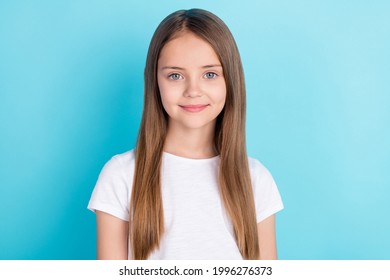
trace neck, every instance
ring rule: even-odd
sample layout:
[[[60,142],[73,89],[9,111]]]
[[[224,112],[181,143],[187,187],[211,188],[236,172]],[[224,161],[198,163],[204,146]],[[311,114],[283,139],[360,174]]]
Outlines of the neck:
[[[204,127],[194,129],[177,125],[173,123],[169,123],[166,138],[164,144],[164,151],[178,156],[183,157],[197,159],[211,158],[218,155],[214,147],[214,137],[215,123]]]

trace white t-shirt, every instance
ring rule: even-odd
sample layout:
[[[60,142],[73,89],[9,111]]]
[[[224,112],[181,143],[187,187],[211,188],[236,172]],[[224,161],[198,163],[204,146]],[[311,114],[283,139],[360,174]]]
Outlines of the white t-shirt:
[[[218,191],[217,174],[220,156],[207,159],[192,159],[180,157],[169,153],[163,152],[161,172],[161,180],[165,231],[160,243],[160,247],[151,253],[148,259],[198,259],[202,260],[235,259],[242,259],[234,237],[233,227],[226,213]],[[88,209],[102,211],[126,221],[129,219],[129,205],[134,174],[135,160],[134,149],[125,153],[115,156],[107,162],[100,174],[88,205]],[[257,222],[259,222],[284,208],[276,185],[269,171],[258,161],[252,158],[248,158],[255,201]],[[129,260],[131,255],[129,250]]]

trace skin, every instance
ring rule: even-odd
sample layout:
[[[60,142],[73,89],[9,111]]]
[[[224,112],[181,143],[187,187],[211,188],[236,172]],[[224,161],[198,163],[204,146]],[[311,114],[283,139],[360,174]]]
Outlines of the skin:
[[[167,136],[165,142],[164,151],[180,156],[190,158],[206,158],[218,155],[213,149],[212,141],[217,117],[223,109],[226,99],[226,87],[221,64],[216,54],[211,46],[203,40],[191,33],[184,33],[167,43],[162,50],[158,62],[158,70],[157,74],[158,82],[162,103],[169,116]],[[203,111],[195,113],[183,110],[182,105],[200,104],[208,106]]]
[[[128,259],[128,254],[127,250],[128,246],[128,231],[129,223],[116,217],[104,212],[96,211],[97,221],[97,259],[102,260],[124,260]]]
[[[183,32],[165,45],[161,51],[158,63],[157,78],[163,105],[169,117],[167,136],[164,145],[164,151],[182,157],[197,159],[212,157],[218,155],[213,148],[213,135],[217,117],[222,110],[226,100],[226,87],[222,67],[217,55],[209,44],[192,33]],[[128,222],[124,221],[104,212],[96,211],[97,219],[98,242],[97,259],[127,259],[128,237]],[[277,259],[277,254],[275,234],[275,216],[273,215],[257,224],[259,237],[260,259]],[[194,104],[208,105],[203,111],[194,113],[184,110],[182,106]]]

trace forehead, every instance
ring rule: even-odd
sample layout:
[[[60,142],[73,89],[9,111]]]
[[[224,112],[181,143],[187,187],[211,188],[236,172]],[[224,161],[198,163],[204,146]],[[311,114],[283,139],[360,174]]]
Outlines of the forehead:
[[[188,32],[183,32],[167,43],[161,50],[158,62],[159,66],[164,66],[195,67],[200,67],[205,65],[214,64],[220,64],[218,56],[215,52],[211,45],[203,39],[196,35],[192,33]]]

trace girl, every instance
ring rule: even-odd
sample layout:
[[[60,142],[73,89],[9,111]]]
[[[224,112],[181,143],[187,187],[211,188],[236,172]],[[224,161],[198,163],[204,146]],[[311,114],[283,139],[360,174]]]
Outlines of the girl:
[[[271,175],[260,162],[247,156],[245,142],[245,91],[243,71],[237,46],[228,28],[218,17],[204,10],[193,9],[174,12],[162,21],[153,35],[148,52],[145,70],[145,91],[142,121],[135,149],[114,157],[104,166],[87,207],[97,213],[97,259],[277,259],[274,214],[283,208],[279,193]]]

